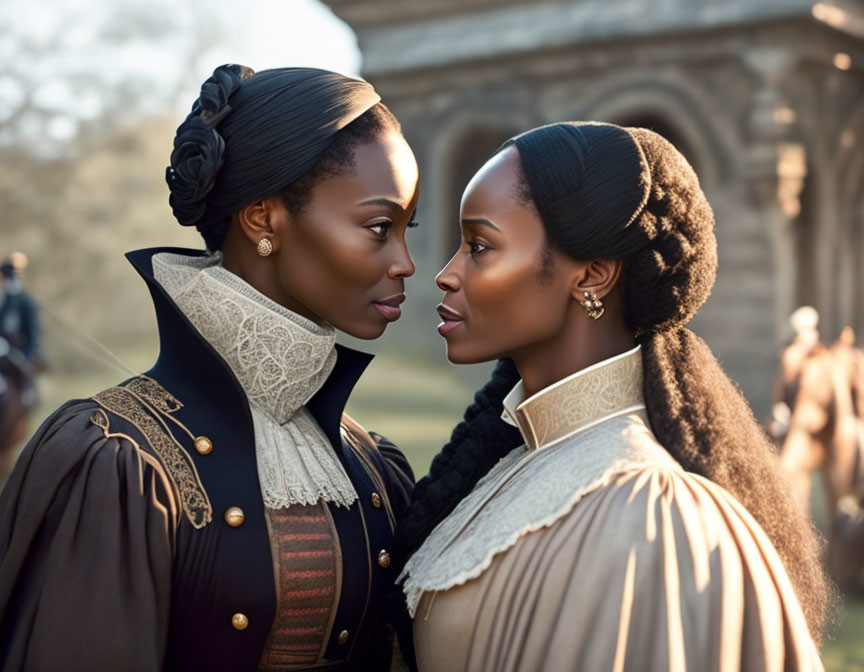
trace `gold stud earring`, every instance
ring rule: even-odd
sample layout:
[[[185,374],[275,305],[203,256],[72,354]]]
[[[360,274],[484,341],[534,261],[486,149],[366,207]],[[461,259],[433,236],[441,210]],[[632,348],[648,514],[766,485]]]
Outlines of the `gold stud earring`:
[[[269,256],[272,252],[273,246],[271,242],[268,238],[262,238],[259,242],[257,246],[257,251],[260,256],[265,257]]]
[[[580,302],[586,309],[590,318],[596,320],[600,319],[605,311],[602,300],[598,299],[596,293],[584,291],[585,301]]]

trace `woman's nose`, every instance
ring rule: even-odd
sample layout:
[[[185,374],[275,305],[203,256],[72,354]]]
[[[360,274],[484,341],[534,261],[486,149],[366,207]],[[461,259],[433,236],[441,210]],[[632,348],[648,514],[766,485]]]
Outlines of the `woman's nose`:
[[[410,277],[414,275],[416,268],[414,263],[408,251],[407,246],[403,244],[394,262],[390,267],[388,274],[392,279],[402,279]]]
[[[436,284],[442,291],[449,292],[453,292],[458,291],[461,286],[461,281],[454,268],[454,263],[458,254],[458,252],[439,273],[436,277]]]

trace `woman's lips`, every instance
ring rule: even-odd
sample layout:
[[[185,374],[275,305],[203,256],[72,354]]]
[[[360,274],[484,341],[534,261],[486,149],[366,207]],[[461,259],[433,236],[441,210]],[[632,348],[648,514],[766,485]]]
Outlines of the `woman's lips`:
[[[396,322],[401,316],[402,312],[399,306],[405,301],[406,297],[405,293],[401,293],[396,295],[373,301],[372,304],[385,319],[390,322]]]
[[[456,311],[448,307],[442,303],[438,306],[437,310],[442,320],[442,323],[438,325],[437,330],[443,337],[464,323],[464,318]]]

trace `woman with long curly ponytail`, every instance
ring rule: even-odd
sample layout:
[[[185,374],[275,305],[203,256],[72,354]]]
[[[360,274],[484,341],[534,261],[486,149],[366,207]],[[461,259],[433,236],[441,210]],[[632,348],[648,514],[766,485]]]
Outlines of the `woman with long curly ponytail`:
[[[399,535],[408,560],[400,577],[413,622],[419,670],[738,670],[822,669],[817,649],[833,596],[820,564],[820,545],[812,526],[798,513],[776,456],[743,397],[704,342],[685,326],[709,296],[718,267],[713,214],[690,165],[670,143],[651,131],[590,122],[552,124],[510,139],[471,180],[461,203],[462,246],[437,279],[446,296],[439,310],[449,360],[462,364],[510,357],[521,378],[497,410],[525,441],[514,450],[493,420],[497,405],[482,396],[453,438],[470,447],[466,433],[499,432],[499,446],[466,453],[443,450],[428,477],[419,483]],[[504,359],[495,372],[499,382],[513,376],[513,365]]]

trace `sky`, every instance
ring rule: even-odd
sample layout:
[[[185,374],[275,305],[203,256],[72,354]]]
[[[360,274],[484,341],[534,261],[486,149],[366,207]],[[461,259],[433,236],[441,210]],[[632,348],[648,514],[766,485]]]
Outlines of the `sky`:
[[[0,13],[0,146],[38,138],[62,145],[75,137],[81,121],[92,119],[119,102],[133,114],[160,114],[168,108],[174,116],[186,112],[197,94],[197,88],[216,66],[228,62],[241,63],[257,70],[288,65],[320,67],[356,76],[360,68],[360,58],[353,32],[316,0],[205,0],[1,0]]]

